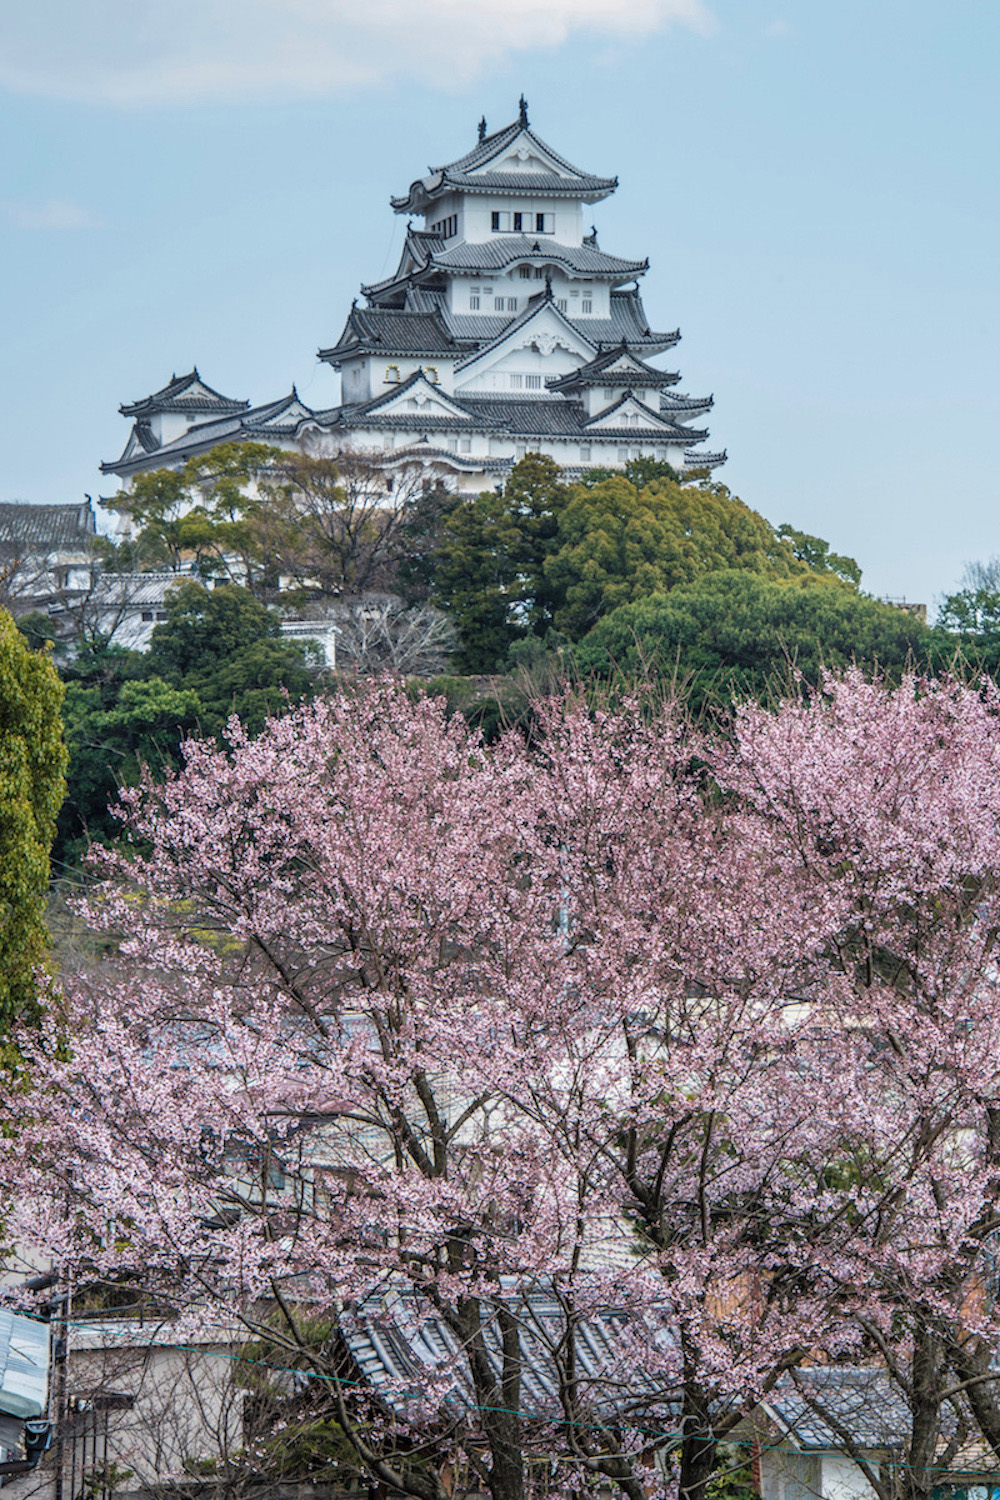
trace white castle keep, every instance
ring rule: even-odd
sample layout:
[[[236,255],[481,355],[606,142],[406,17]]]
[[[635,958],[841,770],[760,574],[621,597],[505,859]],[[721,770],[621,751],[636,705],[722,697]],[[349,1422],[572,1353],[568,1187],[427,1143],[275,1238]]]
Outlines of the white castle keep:
[[[677,344],[680,334],[650,329],[638,288],[649,261],[624,259],[601,250],[594,230],[584,234],[584,205],[596,204],[614,192],[618,179],[595,176],[573,166],[533,133],[523,97],[517,121],[491,134],[482,120],[473,150],[417,180],[390,205],[410,219],[399,267],[389,279],[362,288],[365,305],[353,304],[339,339],[318,356],[341,374],[341,404],[326,410],[308,409],[295,392],[260,406],[221,396],[193,370],[143,400],[119,408],[134,423],[120,459],[100,466],[127,486],[139,471],[176,466],[222,442],[253,440],[333,458],[345,451],[364,453],[389,472],[421,466],[453,487],[472,492],[498,483],[527,451],[548,454],[573,476],[593,467],[616,467],[642,456],[664,461],[680,471],[711,469],[725,461],[725,453],[704,451],[709,432],[701,423],[714,402],[678,393],[679,375],[648,362]]]

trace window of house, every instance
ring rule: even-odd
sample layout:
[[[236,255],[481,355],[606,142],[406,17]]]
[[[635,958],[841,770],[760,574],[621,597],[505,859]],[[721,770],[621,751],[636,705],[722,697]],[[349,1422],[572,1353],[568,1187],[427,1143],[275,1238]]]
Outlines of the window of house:
[[[613,400],[615,395],[615,389],[611,388],[605,387],[603,391],[603,398],[607,401]]]
[[[154,619],[154,614],[152,610],[143,610],[141,613],[142,622],[152,622]]]
[[[629,454],[627,447],[619,447],[617,450],[617,457],[619,462],[627,462]]]
[[[497,311],[504,311],[505,307],[505,298],[501,297],[494,297],[494,309]]]
[[[498,211],[492,211],[491,216],[491,223],[493,232],[510,232],[511,226],[511,216],[510,212]]]
[[[428,366],[425,370],[425,374],[428,381],[432,384],[439,384],[439,376],[437,368]]]
[[[522,389],[523,385],[523,376],[519,374],[511,374],[509,378],[510,389]]]
[[[476,293],[471,293],[469,299],[469,304],[470,310],[475,311],[480,309],[480,296]]]
[[[660,461],[667,461],[667,452],[666,448],[658,448],[656,451],[656,458]]]
[[[515,445],[515,459],[519,460],[524,458],[526,453],[526,444],[520,443]]]
[[[471,439],[467,437],[463,437],[458,439],[458,451],[461,453],[471,453]]]
[[[554,215],[551,213],[536,213],[535,218],[535,233],[554,233]]]
[[[518,298],[507,298],[507,310],[513,312],[517,311],[518,305]]]
[[[398,365],[388,365],[384,373],[383,383],[399,383],[400,379],[400,373]]]
[[[159,609],[156,613],[156,620],[159,622],[166,622],[169,617],[167,612]]]
[[[581,310],[583,314],[592,314],[593,308],[592,298],[586,295],[581,302]]]
[[[579,446],[579,457],[581,461],[588,461],[591,457],[591,445],[584,444]]]
[[[574,288],[570,290],[570,298],[579,298],[580,293],[578,288]]]
[[[521,265],[519,269],[519,275],[521,279],[530,279],[532,276],[532,267],[529,265]]]
[[[535,279],[544,279],[546,272],[546,268],[542,266],[536,266],[533,273]]]
[[[559,299],[556,299],[556,305],[559,311],[566,313],[568,310],[568,302],[566,298]]]
[[[542,388],[542,375],[526,375],[524,379],[525,381],[525,388],[539,390]]]
[[[524,215],[520,212],[514,212],[513,217],[513,226],[514,232],[520,233],[523,232],[524,224]]]

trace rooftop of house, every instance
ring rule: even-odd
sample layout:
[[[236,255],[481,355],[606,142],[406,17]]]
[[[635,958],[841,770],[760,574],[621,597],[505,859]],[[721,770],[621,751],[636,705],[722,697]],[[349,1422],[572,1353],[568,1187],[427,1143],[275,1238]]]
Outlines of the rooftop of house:
[[[361,1376],[389,1406],[398,1410],[428,1394],[429,1387],[436,1386],[435,1399],[450,1406],[474,1405],[463,1346],[443,1318],[415,1302],[409,1291],[369,1299],[343,1327],[346,1344]],[[578,1321],[575,1331],[575,1373],[582,1401],[598,1411],[616,1410],[616,1393],[629,1386],[629,1399],[634,1399],[638,1383],[647,1402],[656,1402],[661,1391],[652,1372],[637,1381],[634,1372],[636,1315],[608,1307]],[[560,1357],[565,1358],[566,1314],[558,1299],[540,1288],[507,1299],[506,1305],[518,1321],[522,1366],[520,1384],[525,1415],[544,1419],[559,1411]],[[483,1333],[488,1359],[499,1370],[501,1337],[496,1318],[484,1318]],[[641,1330],[644,1346],[655,1349],[655,1330]],[[670,1409],[669,1399],[663,1397],[661,1415],[666,1416]]]
[[[0,548],[8,552],[13,548],[39,553],[84,549],[96,534],[95,514],[88,498],[82,503],[39,505],[17,502],[0,503]]]

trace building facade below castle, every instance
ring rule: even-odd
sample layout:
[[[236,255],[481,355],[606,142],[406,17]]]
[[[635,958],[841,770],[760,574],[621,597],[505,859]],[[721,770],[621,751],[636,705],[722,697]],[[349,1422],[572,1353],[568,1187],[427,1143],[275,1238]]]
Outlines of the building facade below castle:
[[[523,99],[517,121],[491,134],[483,121],[473,150],[416,181],[390,205],[410,218],[401,259],[391,278],[362,288],[365,305],[353,304],[337,343],[319,350],[319,358],[341,374],[341,404],[326,410],[310,410],[295,393],[257,407],[215,392],[194,370],[141,401],[120,408],[134,422],[122,456],[101,468],[128,486],[137,473],[156,467],[177,467],[221,442],[254,440],[331,458],[347,450],[367,454],[387,471],[420,466],[456,488],[474,491],[501,481],[527,451],[548,454],[572,475],[596,467],[619,467],[640,456],[667,462],[679,471],[714,469],[726,454],[708,451],[704,419],[714,400],[678,393],[679,374],[650,363],[678,343],[679,332],[651,330],[638,289],[649,262],[607,254],[584,228],[584,209],[610,196],[618,181],[580,171],[534,134]]]

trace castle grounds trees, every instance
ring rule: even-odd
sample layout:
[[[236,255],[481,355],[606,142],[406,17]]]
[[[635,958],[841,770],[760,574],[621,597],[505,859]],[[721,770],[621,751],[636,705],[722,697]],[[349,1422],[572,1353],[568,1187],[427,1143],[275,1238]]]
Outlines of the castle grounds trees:
[[[65,789],[66,756],[60,714],[63,690],[53,666],[44,654],[32,652],[6,612],[0,610],[0,1026],[5,1032],[14,1018],[33,1014],[37,1003],[37,967],[42,963],[47,945],[43,915],[49,876],[49,854]]]
[[[69,756],[67,795],[59,815],[56,855],[60,862],[74,863],[92,840],[105,841],[119,836],[122,825],[107,809],[122,785],[135,784],[144,765],[157,775],[181,761],[181,742],[193,733],[217,735],[233,713],[255,731],[272,715],[313,692],[314,676],[300,643],[281,639],[279,617],[242,588],[226,584],[210,590],[186,580],[167,597],[167,620],[154,628],[148,653],[101,647],[82,647],[66,668],[65,724]]]
[[[0,1176],[21,1234],[49,1247],[80,1284],[138,1268],[187,1323],[233,1315],[284,1364],[309,1367],[324,1419],[364,1472],[421,1500],[442,1500],[464,1483],[502,1500],[523,1500],[541,1463],[557,1491],[601,1482],[636,1500],[650,1483],[702,1500],[719,1443],[802,1358],[880,1362],[911,1412],[901,1493],[924,1500],[956,1419],[979,1420],[960,1361],[997,1337],[996,1310],[984,1291],[984,1251],[1000,1224],[995,1115],[1000,1079],[1000,991],[993,952],[1000,919],[1000,708],[995,693],[906,680],[894,692],[853,675],[770,711],[747,705],[718,744],[687,729],[670,706],[649,699],[614,709],[556,697],[538,706],[532,743],[510,734],[490,750],[438,704],[381,684],[293,710],[257,736],[191,746],[183,772],[127,793],[129,843],[106,857],[89,918],[119,949],[114,966],[66,984],[63,1006],[30,1050],[37,1101],[16,1148],[0,1141]],[[373,1409],[356,1384],[340,1384],[353,1331],[393,1327],[435,1317],[453,1340],[436,1364],[390,1378]],[[547,1301],[546,1388],[530,1380],[523,1343],[537,1297]],[[621,1337],[595,1364],[582,1359],[588,1321],[615,1310]],[[977,1399],[990,1400],[994,1375],[978,1366]],[[652,1447],[663,1441],[671,1463],[654,1477]]]
[[[563,600],[555,615],[556,624],[577,640],[603,616],[622,605],[724,569],[746,569],[767,578],[788,577],[805,569],[762,517],[736,499],[721,485],[687,484],[660,478],[638,490],[624,478],[613,478],[593,487],[578,487],[560,515],[558,542],[546,564],[546,573]]]
[[[910,665],[926,661],[936,638],[915,616],[846,588],[840,581],[809,572],[787,579],[770,579],[750,570],[716,572],[618,608],[600,620],[575,649],[580,671],[599,674],[657,672],[684,682],[696,707],[712,702],[727,704],[742,696],[763,696],[786,687],[792,667],[812,683],[818,682],[823,668],[843,667],[854,661],[871,663],[896,676]]]
[[[834,650],[830,662],[881,659],[871,652],[881,634],[893,662],[898,653],[888,615],[856,594],[860,571],[852,559],[833,554],[826,542],[784,526],[777,530],[718,483],[676,476],[666,465],[640,459],[618,474],[594,472],[583,482],[567,484],[552,460],[535,454],[516,463],[504,488],[456,501],[440,530],[432,570],[433,597],[451,616],[462,638],[454,664],[464,671],[494,671],[513,660],[524,640],[579,641],[619,610],[670,597],[705,580],[705,611],[713,598],[724,604],[723,587],[713,580],[735,573],[745,576],[745,600],[739,597],[740,585],[729,583],[735,615],[732,632],[754,635],[753,609],[770,640],[747,644],[743,660],[729,663],[750,673],[731,685],[754,687],[786,623],[791,633],[784,654],[805,643],[810,626],[784,617],[809,609],[790,595],[765,595],[756,584],[827,582],[831,590],[813,600],[813,615],[821,617],[820,598],[827,599],[827,630]],[[701,673],[697,626],[679,631],[667,670],[674,672],[680,647],[681,676]],[[583,648],[581,663],[599,659],[604,635],[598,633],[598,646]],[[779,599],[787,601],[770,622],[765,611]],[[651,665],[660,666],[656,650],[648,649]],[[875,615],[883,622],[881,632],[871,625]],[[694,651],[690,661],[685,653],[689,638]]]

